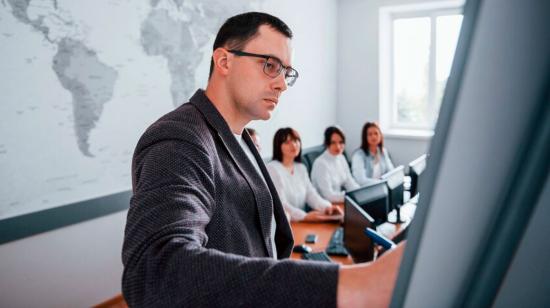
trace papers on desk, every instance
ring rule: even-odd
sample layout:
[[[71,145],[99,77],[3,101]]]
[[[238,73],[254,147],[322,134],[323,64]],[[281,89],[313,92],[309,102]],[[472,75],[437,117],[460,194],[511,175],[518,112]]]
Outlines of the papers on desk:
[[[377,231],[387,238],[391,238],[396,232],[396,228],[395,224],[387,223],[388,222],[381,224],[376,227],[376,231]]]
[[[401,224],[401,230],[407,227],[413,219],[416,208],[416,205],[410,202],[405,204],[401,207],[400,212],[401,220],[405,222]],[[390,223],[386,222],[378,226],[376,230],[385,236],[390,238],[396,233],[396,228],[395,224]],[[395,209],[388,214],[388,221],[396,221],[396,217],[397,213]]]
[[[408,203],[412,203],[416,205],[418,204],[419,196],[419,194],[416,194],[415,196],[408,201]]]
[[[411,203],[407,203],[400,208],[400,217],[403,222],[404,220],[406,224],[411,223],[409,222],[413,219],[416,208],[416,204]],[[397,210],[392,210],[388,215],[388,221],[396,221]]]

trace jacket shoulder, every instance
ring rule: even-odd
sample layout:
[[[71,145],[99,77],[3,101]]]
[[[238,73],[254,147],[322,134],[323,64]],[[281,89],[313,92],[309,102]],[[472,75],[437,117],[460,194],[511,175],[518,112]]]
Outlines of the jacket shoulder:
[[[208,153],[214,145],[212,129],[208,124],[203,114],[192,104],[188,103],[182,105],[173,111],[165,115],[160,118],[150,126],[146,130],[139,140],[134,154],[137,154],[153,145],[167,141],[172,142],[182,142],[194,145]]]

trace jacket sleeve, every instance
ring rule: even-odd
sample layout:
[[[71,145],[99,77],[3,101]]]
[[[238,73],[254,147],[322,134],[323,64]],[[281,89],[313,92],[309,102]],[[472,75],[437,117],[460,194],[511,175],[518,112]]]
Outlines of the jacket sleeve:
[[[364,161],[361,155],[357,150],[353,155],[352,158],[352,173],[353,177],[357,180],[358,184],[363,185],[367,183],[366,168]]]
[[[346,179],[344,185],[346,191],[349,191],[357,189],[360,187],[358,183],[355,180],[352,175],[349,167],[343,156],[342,157],[340,161],[340,168],[344,169],[346,175]]]
[[[392,162],[388,151],[384,147],[384,157],[386,161],[386,164],[388,168],[388,171],[393,170],[395,168],[393,163]]]
[[[178,141],[156,143],[137,154],[134,166],[134,192],[128,213],[122,256],[124,265],[122,288],[124,296],[130,307],[201,307],[238,306],[249,307],[272,306],[335,306],[338,266],[289,260],[278,261],[268,258],[255,258],[232,254],[205,247],[209,237],[205,230],[217,206],[214,199],[216,192],[213,165],[206,151],[193,144]]]

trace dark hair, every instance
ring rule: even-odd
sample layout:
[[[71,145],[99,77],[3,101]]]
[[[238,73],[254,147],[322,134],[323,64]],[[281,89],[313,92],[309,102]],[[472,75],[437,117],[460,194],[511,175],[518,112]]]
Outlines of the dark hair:
[[[256,130],[252,128],[248,127],[245,127],[244,130],[247,131],[250,136],[253,136],[257,134]]]
[[[252,39],[258,34],[258,28],[262,25],[268,25],[282,34],[291,39],[293,35],[291,30],[283,21],[276,17],[265,13],[255,12],[249,12],[234,16],[226,20],[218,32],[213,45],[213,51],[220,47],[227,46],[226,48],[240,50]],[[210,78],[213,72],[214,65],[213,58],[211,58],[209,77]]]
[[[368,142],[368,129],[372,127],[376,128],[379,132],[381,137],[381,140],[378,146],[381,152],[383,149],[383,143],[384,141],[382,132],[378,124],[374,122],[368,122],[363,126],[361,140],[361,144],[360,148],[364,151],[367,156],[370,155],[369,147]]]
[[[284,128],[280,128],[275,134],[273,142],[273,160],[277,160],[282,162],[283,158],[281,147],[283,143],[289,139],[296,140],[300,142],[300,150],[298,154],[293,161],[297,162],[301,162],[301,156],[302,152],[301,141],[300,137],[297,131],[289,127]]]
[[[346,142],[345,136],[342,130],[339,128],[335,126],[331,126],[327,128],[324,133],[324,143],[325,147],[329,147],[331,143],[331,139],[332,135],[336,133],[337,134],[341,137],[344,143]]]

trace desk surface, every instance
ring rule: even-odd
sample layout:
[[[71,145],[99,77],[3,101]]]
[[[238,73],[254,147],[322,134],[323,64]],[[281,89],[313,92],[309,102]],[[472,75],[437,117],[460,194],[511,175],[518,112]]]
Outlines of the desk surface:
[[[305,244],[311,247],[313,252],[319,252],[325,250],[332,235],[336,228],[340,226],[340,223],[335,222],[327,223],[316,223],[295,222],[291,223],[292,232],[294,237],[295,245]],[[330,256],[333,261],[342,264],[353,264],[353,259],[349,256],[345,257],[341,256]],[[312,233],[318,236],[317,242],[313,244],[305,242],[306,235]],[[291,255],[291,259],[302,259],[302,254],[293,252]]]
[[[305,244],[311,247],[313,252],[317,252],[324,251],[328,245],[328,243],[335,229],[342,225],[338,222],[314,223],[298,222],[292,222],[291,224],[292,232],[294,237],[295,245]],[[379,231],[389,238],[396,234],[409,224],[414,215],[415,205],[408,203],[401,208],[401,215],[407,222],[403,224],[391,224],[387,223],[383,224],[378,227]],[[330,256],[331,259],[336,262],[342,264],[353,264],[353,259],[349,256],[345,257],[341,256]],[[313,244],[305,242],[306,235],[312,233],[318,236],[317,242]],[[302,254],[292,252],[290,259],[302,259]],[[391,212],[390,217],[395,218],[395,211]]]

